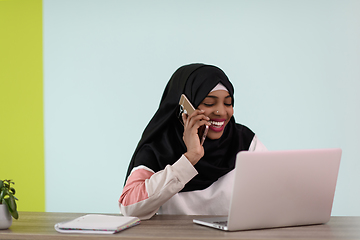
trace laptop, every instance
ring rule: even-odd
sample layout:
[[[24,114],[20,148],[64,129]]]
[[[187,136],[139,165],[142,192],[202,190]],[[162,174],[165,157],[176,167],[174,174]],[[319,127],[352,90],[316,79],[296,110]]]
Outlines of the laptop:
[[[244,151],[237,154],[233,190],[229,208],[229,213],[227,217],[208,218],[200,219],[194,219],[193,222],[199,224],[227,231],[232,231],[308,225],[317,224],[324,224],[330,220],[342,150],[340,149],[318,149],[314,150],[300,150],[253,152]]]

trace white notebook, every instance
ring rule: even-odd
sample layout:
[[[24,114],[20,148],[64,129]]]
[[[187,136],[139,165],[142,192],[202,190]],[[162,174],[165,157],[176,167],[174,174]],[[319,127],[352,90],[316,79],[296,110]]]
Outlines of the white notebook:
[[[140,223],[140,219],[136,217],[115,216],[111,215],[92,214],[88,214],[75,219],[70,221],[58,223],[54,226],[56,230],[61,233],[79,233],[102,234],[113,234],[121,231],[128,228],[136,225]]]

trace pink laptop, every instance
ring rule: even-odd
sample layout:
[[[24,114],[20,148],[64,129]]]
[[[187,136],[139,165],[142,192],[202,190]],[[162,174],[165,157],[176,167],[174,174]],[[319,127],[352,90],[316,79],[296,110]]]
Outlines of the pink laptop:
[[[331,213],[339,168],[342,151],[339,149],[318,149],[312,150],[273,151],[259,152],[238,152],[235,170],[234,185],[228,216],[221,218],[215,218],[193,219],[194,223],[229,231],[308,225],[327,223],[330,219]]]

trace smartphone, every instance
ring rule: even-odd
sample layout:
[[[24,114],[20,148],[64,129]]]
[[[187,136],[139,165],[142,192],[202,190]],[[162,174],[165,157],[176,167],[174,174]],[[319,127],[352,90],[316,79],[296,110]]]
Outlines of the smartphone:
[[[183,125],[182,117],[182,113],[184,113],[188,115],[188,116],[192,114],[195,110],[195,109],[187,98],[184,94],[182,94],[179,102],[180,108],[179,119]],[[200,140],[202,146],[205,140],[209,127],[210,126],[204,125],[199,128],[198,133]]]

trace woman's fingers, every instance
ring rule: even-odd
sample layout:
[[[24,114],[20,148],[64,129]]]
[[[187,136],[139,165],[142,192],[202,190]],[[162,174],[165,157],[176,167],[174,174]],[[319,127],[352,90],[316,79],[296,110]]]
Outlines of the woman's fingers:
[[[196,110],[189,116],[183,113],[182,117],[184,124],[184,128],[183,139],[185,144],[187,148],[186,156],[192,164],[196,164],[196,162],[200,160],[204,154],[204,149],[200,142],[199,135],[198,137],[198,132],[199,128],[203,125],[212,125],[207,121],[211,120],[206,116],[204,115],[204,111],[202,110]]]
[[[188,126],[189,127],[191,128],[195,126],[196,124],[196,128],[201,127],[199,126],[203,125],[207,124],[207,120],[208,121],[211,119],[203,114],[205,112],[202,110],[195,110],[190,116],[186,116],[186,118],[185,119]],[[184,121],[184,118],[183,119]],[[185,121],[184,122],[185,124]]]

